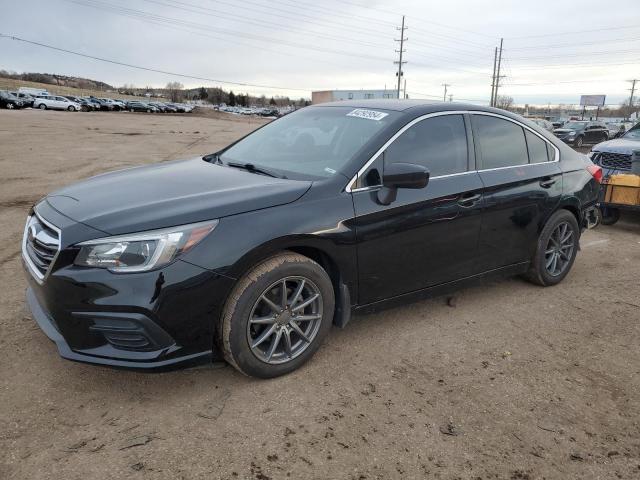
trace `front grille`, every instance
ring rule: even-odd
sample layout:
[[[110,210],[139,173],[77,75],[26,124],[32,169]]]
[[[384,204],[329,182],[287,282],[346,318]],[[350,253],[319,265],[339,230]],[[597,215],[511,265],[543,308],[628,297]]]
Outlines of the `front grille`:
[[[28,266],[30,271],[35,278],[42,281],[49,272],[58,253],[60,248],[60,232],[56,227],[47,222],[36,214],[34,214],[28,218],[24,234],[22,248],[23,257]]]
[[[631,170],[632,162],[632,155],[626,154],[612,153],[606,152],[602,152],[598,154],[597,161],[602,167],[607,168],[618,170],[625,170],[627,171]]]

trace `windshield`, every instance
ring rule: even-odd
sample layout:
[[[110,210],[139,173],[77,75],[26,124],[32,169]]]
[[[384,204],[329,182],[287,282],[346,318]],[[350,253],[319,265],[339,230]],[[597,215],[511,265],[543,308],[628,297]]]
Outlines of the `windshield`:
[[[635,139],[640,140],[640,128],[635,128],[630,130],[625,134],[623,136],[624,138],[629,139]]]
[[[350,107],[313,107],[299,110],[270,123],[246,137],[222,153],[220,160],[225,163],[248,163],[258,168],[262,168],[280,173],[284,176],[292,177],[288,174],[300,174],[306,177],[329,177],[339,172],[361,147],[370,141],[373,137],[398,116],[398,112],[354,108]]]
[[[578,130],[582,130],[586,126],[586,122],[568,122],[562,126],[563,129]]]

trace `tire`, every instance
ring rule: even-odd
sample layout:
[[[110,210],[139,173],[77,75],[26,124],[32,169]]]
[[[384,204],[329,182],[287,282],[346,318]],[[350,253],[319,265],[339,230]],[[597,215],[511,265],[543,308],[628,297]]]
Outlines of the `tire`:
[[[9,103],[7,103],[6,106],[7,109],[13,109],[16,107],[13,104]]]
[[[44,104],[39,104],[38,108],[42,110],[46,110],[47,108],[48,107]]]
[[[227,362],[246,375],[261,378],[272,378],[289,373],[298,368],[313,356],[330,330],[332,324],[335,303],[333,286],[327,272],[316,262],[299,254],[284,252],[261,262],[239,280],[228,298],[218,330],[219,345]],[[282,296],[283,279],[287,294]],[[303,304],[314,298],[313,302],[304,308]],[[294,320],[302,315],[310,320]],[[264,297],[270,297],[272,301],[267,303]],[[286,302],[285,311],[279,308]]]
[[[147,113],[151,113],[151,110],[149,109],[146,110]]]
[[[530,268],[526,275],[527,279],[533,283],[546,287],[558,284],[564,279],[571,269],[576,257],[579,246],[580,229],[575,216],[567,210],[562,209],[554,213],[546,223],[540,234]],[[568,236],[571,241],[571,248],[567,248],[567,244],[560,243],[561,238],[559,234],[563,237]],[[552,259],[554,254],[557,258],[555,264]]]
[[[132,107],[129,111],[132,113],[136,112],[135,111]]]
[[[71,106],[70,106],[66,109],[70,112],[74,112],[76,110],[75,107]]]
[[[600,208],[601,216],[601,221],[602,225],[610,226],[614,224],[619,221],[621,215],[619,209],[615,208],[602,207]]]
[[[575,141],[575,147],[577,148],[581,148],[583,145],[584,141],[582,136],[578,136]]]

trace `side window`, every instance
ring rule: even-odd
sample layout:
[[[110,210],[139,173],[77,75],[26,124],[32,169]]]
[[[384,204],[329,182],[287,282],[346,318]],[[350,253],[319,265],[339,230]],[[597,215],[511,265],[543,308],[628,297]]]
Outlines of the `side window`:
[[[547,143],[547,153],[549,161],[555,161],[555,149],[550,145],[552,144]]]
[[[432,177],[464,172],[468,170],[468,155],[466,131],[463,116],[457,115],[444,115],[426,119],[419,122],[408,129],[387,148],[384,159],[385,163],[412,163],[422,165],[428,168]]]
[[[523,128],[513,122],[499,118],[485,115],[472,115],[472,120],[480,149],[482,160],[482,169],[488,169],[522,165],[528,164],[528,152]]]
[[[531,132],[527,130],[525,130],[527,144],[529,156],[529,163],[540,163],[549,161],[547,147],[547,143],[539,137]]]

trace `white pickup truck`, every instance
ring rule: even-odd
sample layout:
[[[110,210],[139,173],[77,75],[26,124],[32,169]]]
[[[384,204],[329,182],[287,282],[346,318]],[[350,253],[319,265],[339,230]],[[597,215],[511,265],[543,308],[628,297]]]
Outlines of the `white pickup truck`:
[[[47,95],[49,96],[39,96],[35,98],[33,106],[34,108],[38,108],[43,110],[50,109],[62,110],[75,111],[81,111],[81,105],[66,98],[61,96]]]

